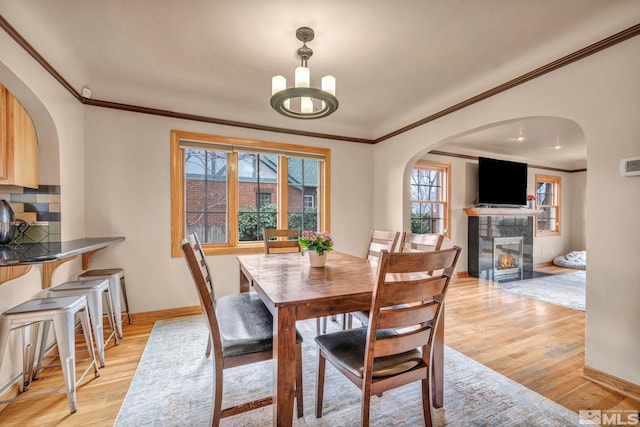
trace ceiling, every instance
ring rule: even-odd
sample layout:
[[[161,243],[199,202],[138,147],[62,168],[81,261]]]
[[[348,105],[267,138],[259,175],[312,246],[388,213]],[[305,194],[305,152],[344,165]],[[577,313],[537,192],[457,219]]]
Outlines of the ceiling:
[[[632,26],[640,22],[640,2],[636,0],[406,0],[328,0],[304,3],[294,0],[251,1],[246,0],[2,0],[0,14],[79,94],[84,87],[92,89],[91,99],[133,105],[256,125],[373,141],[417,121]],[[583,134],[576,125],[565,120],[541,117],[492,126],[460,137],[437,149],[448,152],[493,154],[498,157],[520,157],[534,163],[573,169],[586,166],[586,151]],[[315,120],[298,120],[281,116],[269,107],[271,76],[282,73],[291,85],[294,69],[300,63],[295,52],[301,44],[294,35],[300,25],[314,28],[316,38],[307,45],[315,52],[308,64],[312,74],[312,85],[318,86],[321,75],[331,74],[337,78],[338,110],[331,116]],[[513,138],[523,134],[525,141],[514,145]]]

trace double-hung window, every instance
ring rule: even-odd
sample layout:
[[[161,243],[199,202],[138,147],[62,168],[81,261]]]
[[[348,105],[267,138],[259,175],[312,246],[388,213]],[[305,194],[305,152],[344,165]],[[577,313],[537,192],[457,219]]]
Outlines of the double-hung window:
[[[436,233],[450,236],[450,206],[449,202],[450,196],[450,164],[425,161],[421,160],[415,164],[411,174],[410,188],[411,192],[411,232],[418,234],[431,234]]]
[[[561,183],[561,177],[557,176],[535,174],[536,190],[536,206],[538,210],[542,210],[542,213],[538,214],[537,219],[536,236],[560,235]]]
[[[330,149],[177,131],[171,133],[172,235],[172,256],[181,256],[180,241],[190,233],[197,233],[206,254],[259,252],[263,250],[263,229],[268,228],[284,228],[304,230],[329,230],[329,173]]]

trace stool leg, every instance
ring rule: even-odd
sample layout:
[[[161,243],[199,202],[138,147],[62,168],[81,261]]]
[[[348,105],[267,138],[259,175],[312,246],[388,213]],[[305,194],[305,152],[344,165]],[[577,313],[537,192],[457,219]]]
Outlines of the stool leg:
[[[28,390],[32,379],[35,351],[31,337],[31,324],[28,324],[22,327],[23,357],[23,381],[22,390],[23,392]],[[36,322],[36,338],[38,335],[40,322]]]
[[[34,373],[33,378],[35,380],[39,379],[41,370],[42,361],[46,350],[46,346],[47,340],[49,333],[51,321],[47,320],[44,322],[40,345],[37,365]]]
[[[76,393],[75,352],[75,339],[74,330],[75,328],[74,315],[70,313],[55,314],[53,323],[60,359],[69,405],[71,413],[77,412]],[[89,327],[85,330],[83,326],[83,334],[91,334]]]
[[[130,311],[128,301],[126,290],[125,282],[124,275],[120,280],[121,285],[122,295],[124,301],[126,313],[127,314],[128,324],[129,324],[133,323],[131,322]]]
[[[103,317],[102,303],[100,299],[91,297],[92,298],[88,298],[88,307],[89,315],[93,329],[93,333],[96,345],[96,347],[101,368],[105,366],[104,347]]]
[[[1,366],[8,341],[11,329],[11,325],[12,321],[2,316],[0,319],[0,366]]]
[[[103,303],[103,308],[106,303],[107,311],[107,317],[109,324],[111,332],[109,336],[109,340],[113,335],[114,341],[114,345],[119,345],[119,341],[118,336],[116,329],[115,319],[113,315],[114,311],[112,300],[109,288],[108,287],[106,292],[102,293]]]
[[[79,314],[80,319],[84,337],[85,337],[85,343],[87,347],[89,354],[90,359],[92,360],[91,364],[93,365],[95,378],[98,378],[100,375],[96,358],[95,350],[94,350],[91,331],[89,317],[86,310],[82,310]]]
[[[120,286],[119,281],[117,276],[113,275],[109,279],[109,288],[113,304],[113,315],[115,319],[119,338],[123,338],[122,325],[122,320],[120,300],[120,292],[119,290]]]

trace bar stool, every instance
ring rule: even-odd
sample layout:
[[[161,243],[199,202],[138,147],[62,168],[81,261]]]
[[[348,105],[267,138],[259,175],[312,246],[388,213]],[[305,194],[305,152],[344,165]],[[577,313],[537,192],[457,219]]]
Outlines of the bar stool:
[[[124,269],[120,268],[112,268],[110,269],[101,269],[89,270],[79,275],[78,280],[108,279],[112,298],[112,302],[115,312],[114,311],[119,338],[123,338],[122,325],[122,311],[120,294],[124,303],[125,312],[129,325],[131,322],[129,307],[126,290],[124,275]]]
[[[114,337],[115,346],[119,344],[114,322],[113,313],[114,313],[108,280],[104,279],[96,280],[70,281],[49,289],[48,297],[74,295],[85,296],[87,299],[88,310],[101,368],[105,366],[105,359],[104,352],[106,344]],[[40,355],[38,359],[38,366],[36,370],[36,375],[38,375],[44,353],[45,341],[47,337],[49,324],[45,323],[43,330],[43,340],[40,350]],[[103,314],[106,312],[111,332],[106,339],[104,337]],[[103,303],[107,303],[107,310],[104,310]]]
[[[1,401],[0,404],[41,396],[65,390],[67,395],[71,413],[77,411],[76,394],[77,386],[93,366],[96,379],[100,375],[94,351],[92,334],[89,321],[87,300],[85,296],[68,296],[64,297],[31,299],[0,314],[0,365],[4,355],[10,332],[15,329],[22,328],[29,328],[34,325],[53,323],[55,337],[57,344],[64,381],[64,388]],[[83,333],[91,361],[79,379],[76,381],[75,334],[75,317],[78,313]],[[33,366],[25,364],[24,376],[30,379]]]

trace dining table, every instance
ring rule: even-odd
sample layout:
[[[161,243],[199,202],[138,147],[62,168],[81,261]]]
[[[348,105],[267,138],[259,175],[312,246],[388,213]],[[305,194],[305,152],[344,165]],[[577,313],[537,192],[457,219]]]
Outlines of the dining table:
[[[331,251],[324,267],[310,267],[309,257],[296,253],[238,255],[241,292],[256,291],[273,316],[273,426],[291,426],[293,422],[296,358],[296,321],[371,309],[373,285],[378,262],[336,251]],[[441,407],[443,403],[443,381],[444,313],[441,314],[433,341],[432,392],[434,407]]]

